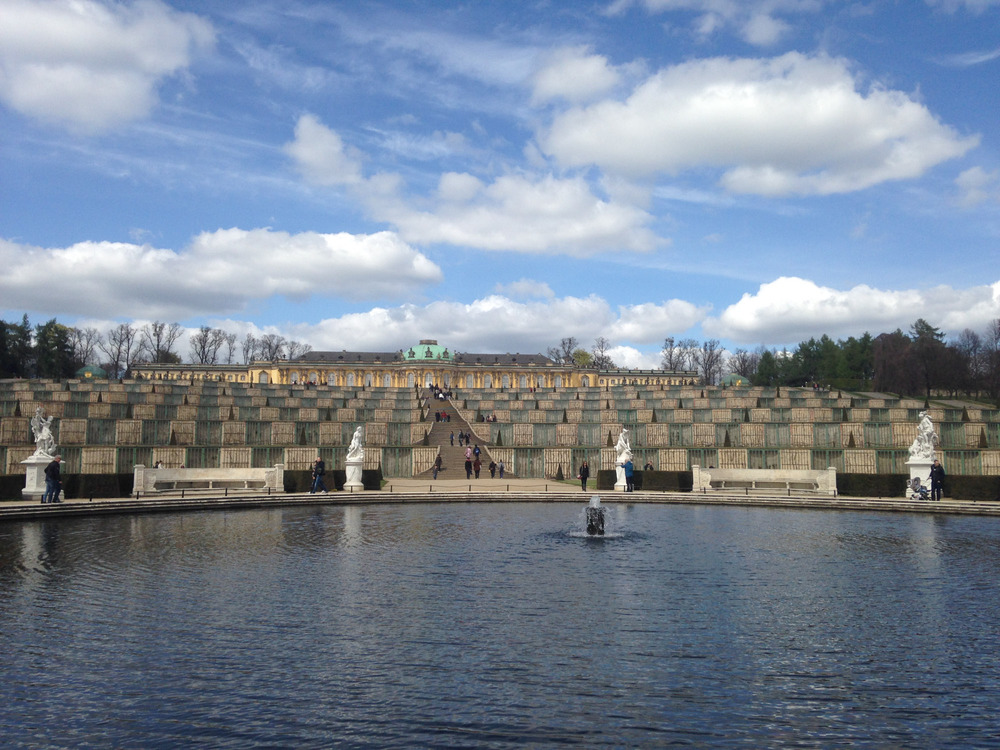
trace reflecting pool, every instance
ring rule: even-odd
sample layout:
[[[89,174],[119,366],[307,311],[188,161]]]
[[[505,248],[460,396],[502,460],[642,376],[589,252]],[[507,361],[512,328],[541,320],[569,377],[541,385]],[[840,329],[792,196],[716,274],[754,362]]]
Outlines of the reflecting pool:
[[[673,744],[697,747],[1000,747],[996,708],[1000,699],[1000,519],[668,505],[607,505],[607,536],[587,536],[581,505],[519,503],[341,506],[76,519],[0,524],[0,736],[5,746],[58,747],[647,747]]]

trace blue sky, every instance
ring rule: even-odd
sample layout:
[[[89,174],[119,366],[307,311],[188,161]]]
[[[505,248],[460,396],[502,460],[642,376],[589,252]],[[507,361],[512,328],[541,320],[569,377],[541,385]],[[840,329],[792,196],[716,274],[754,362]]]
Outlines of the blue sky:
[[[393,2],[0,0],[0,318],[107,328],[120,321],[175,321],[190,329],[206,324],[240,334],[277,333],[319,349],[393,350],[430,337],[458,351],[542,352],[571,335],[587,349],[599,335],[608,339],[618,365],[656,367],[664,338],[718,339],[728,348],[782,347],[825,333],[837,338],[904,328],[921,316],[954,337],[1000,316],[1000,0],[609,0],[605,2]]]

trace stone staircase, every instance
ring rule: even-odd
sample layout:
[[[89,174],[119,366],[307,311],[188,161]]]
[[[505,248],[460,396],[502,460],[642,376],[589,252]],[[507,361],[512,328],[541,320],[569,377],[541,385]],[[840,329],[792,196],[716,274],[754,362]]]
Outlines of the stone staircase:
[[[480,459],[482,466],[480,478],[489,478],[488,466],[492,458],[487,445],[479,440],[470,427],[468,422],[461,417],[450,400],[442,401],[432,399],[429,406],[430,419],[434,412],[445,411],[451,416],[451,422],[431,422],[432,427],[428,433],[428,445],[438,447],[442,460],[442,469],[438,476],[441,479],[465,479],[465,445],[460,446],[457,436],[459,432],[472,433],[472,447],[478,444],[481,452]],[[433,470],[429,469],[414,477],[425,478],[432,478]],[[507,466],[505,468],[505,478],[514,476]],[[455,436],[453,446],[450,437],[453,432]]]

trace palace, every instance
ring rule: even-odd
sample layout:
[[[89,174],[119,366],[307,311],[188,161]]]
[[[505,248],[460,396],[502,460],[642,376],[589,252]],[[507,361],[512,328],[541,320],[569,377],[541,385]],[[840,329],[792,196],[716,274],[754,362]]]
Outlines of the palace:
[[[134,368],[134,375],[139,379],[176,381],[180,380],[289,385],[324,385],[349,388],[356,387],[407,388],[436,386],[446,390],[454,388],[493,390],[516,388],[591,388],[612,385],[695,385],[699,375],[693,371],[632,370],[626,369],[599,370],[558,363],[541,354],[456,353],[430,339],[424,339],[414,346],[393,352],[311,351],[293,360],[255,361],[248,365],[142,364]]]

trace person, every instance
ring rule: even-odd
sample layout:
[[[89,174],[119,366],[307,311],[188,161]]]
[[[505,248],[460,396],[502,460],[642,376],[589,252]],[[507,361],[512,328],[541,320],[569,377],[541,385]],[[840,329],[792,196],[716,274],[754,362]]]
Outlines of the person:
[[[310,494],[314,494],[318,492],[325,494],[328,492],[323,480],[323,476],[325,473],[325,463],[320,456],[317,456],[313,465],[312,475],[313,481]]]
[[[433,467],[433,477],[436,481],[438,473],[441,469],[442,465],[442,458],[440,452],[436,457]]]
[[[471,460],[467,457],[465,461],[465,468],[467,476],[467,479],[471,479],[472,475],[473,465]]]
[[[930,470],[931,496],[931,501],[941,501],[943,492],[943,482],[945,475],[945,471],[939,460],[935,459]]]
[[[634,488],[634,465],[630,456],[623,465],[626,483],[626,492],[633,492]]]
[[[471,461],[472,457],[472,448],[467,445],[466,447],[465,454],[466,459]]]
[[[503,480],[504,476],[505,466],[503,460],[501,459],[498,464],[498,468],[499,478]]]
[[[480,456],[481,452],[480,447],[476,443],[473,450],[473,454],[477,460]]]
[[[492,459],[488,466],[489,472],[490,470],[491,479],[494,479],[496,475],[497,464]]]
[[[480,476],[481,466],[482,465],[478,456],[478,454],[473,462],[473,468],[475,477],[477,480]]]
[[[587,490],[587,485],[590,473],[588,462],[584,459],[580,467],[578,476],[581,482],[583,492]]]
[[[454,432],[453,430],[450,434],[450,442],[451,446],[454,446]]]
[[[654,469],[653,465],[650,460],[649,462],[647,459],[647,461],[643,468],[643,471],[653,471]]]
[[[60,503],[59,496],[61,488],[60,466],[61,460],[61,455],[56,455],[53,459],[46,467],[44,471],[46,483],[46,489],[41,500],[42,503]]]

